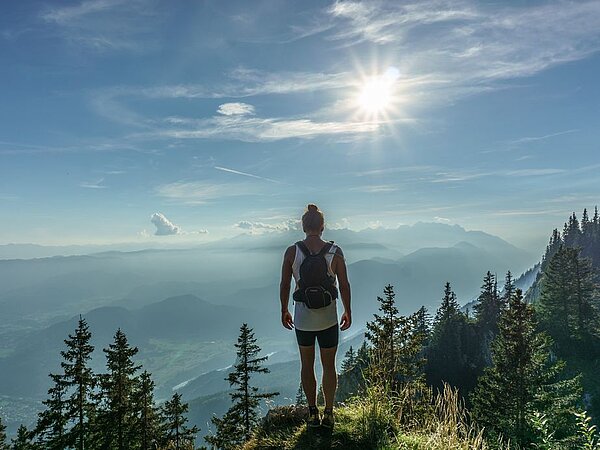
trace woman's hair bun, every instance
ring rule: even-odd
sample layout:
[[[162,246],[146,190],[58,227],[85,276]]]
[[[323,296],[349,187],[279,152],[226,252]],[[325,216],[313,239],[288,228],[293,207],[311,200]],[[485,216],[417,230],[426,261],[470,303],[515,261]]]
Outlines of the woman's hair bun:
[[[307,206],[307,210],[310,211],[317,211],[319,210],[317,206],[314,204],[308,204]]]

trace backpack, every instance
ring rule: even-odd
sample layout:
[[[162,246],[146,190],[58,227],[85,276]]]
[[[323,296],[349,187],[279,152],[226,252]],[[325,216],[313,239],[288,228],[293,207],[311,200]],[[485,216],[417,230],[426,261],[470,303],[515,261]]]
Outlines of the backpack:
[[[325,256],[330,250],[333,245],[333,241],[327,242],[318,253],[312,254],[304,242],[298,241],[296,244],[305,257],[299,269],[298,289],[294,292],[293,297],[294,301],[305,303],[308,308],[313,309],[319,309],[330,305],[338,297],[338,291],[335,285],[335,278],[328,273],[328,266]]]

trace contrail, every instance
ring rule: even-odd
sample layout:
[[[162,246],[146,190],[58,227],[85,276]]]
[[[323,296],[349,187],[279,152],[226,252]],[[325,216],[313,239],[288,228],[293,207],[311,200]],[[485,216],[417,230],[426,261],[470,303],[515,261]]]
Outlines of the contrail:
[[[228,168],[217,166],[214,167],[214,168],[221,171],[227,172],[244,176],[263,180],[275,183],[280,184],[280,181],[248,173]]]

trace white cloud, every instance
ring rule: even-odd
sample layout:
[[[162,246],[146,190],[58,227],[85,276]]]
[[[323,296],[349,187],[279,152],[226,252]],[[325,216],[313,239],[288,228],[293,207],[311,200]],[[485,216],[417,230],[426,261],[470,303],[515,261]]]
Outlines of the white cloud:
[[[222,98],[241,98],[261,95],[286,94],[312,92],[349,87],[356,83],[353,75],[347,72],[328,73],[322,72],[268,72],[243,68],[238,68],[228,74],[226,80],[213,85],[195,84],[167,85],[144,88],[114,88],[104,92],[104,94],[142,96],[149,98],[203,98],[207,99]]]
[[[567,171],[565,169],[547,168],[532,168],[530,169],[523,169],[508,171],[505,174],[508,176],[517,176],[522,177],[539,176],[559,174]]]
[[[434,217],[435,222],[449,224],[447,223],[451,223],[451,220],[448,218],[437,216]]]
[[[296,231],[301,229],[300,220],[296,219],[289,219],[282,222],[274,223],[268,223],[244,220],[239,222],[234,225],[234,228],[238,228],[249,232],[252,234],[260,234],[266,232],[271,232]]]
[[[332,135],[347,136],[357,136],[374,132],[381,128],[381,124],[373,122],[334,121],[320,122],[307,119],[262,118],[236,115],[232,116],[221,116],[198,120],[191,126],[159,130],[148,134],[140,133],[141,137],[148,136],[184,139],[226,139],[239,140],[247,142],[257,142],[274,141],[291,138],[310,139],[320,136]]]
[[[254,106],[246,103],[235,102],[233,103],[225,103],[220,105],[217,110],[218,113],[226,116],[239,115],[254,115]]]
[[[559,64],[584,58],[600,49],[600,2],[593,0],[574,2],[529,3],[524,6],[507,6],[503,3],[487,4],[470,0],[447,1],[443,0],[421,0],[417,2],[337,1],[329,10],[330,17],[337,25],[329,38],[349,44],[366,41],[388,46],[402,52],[404,65],[414,74],[440,74],[448,83],[448,87],[466,86],[477,87],[474,83],[486,83],[518,77],[529,76]]]
[[[100,178],[99,180],[87,182],[82,182],[80,183],[80,187],[91,189],[103,189],[107,188],[107,186],[102,184],[104,182],[104,178]]]
[[[385,193],[394,192],[399,189],[397,185],[389,184],[382,184],[380,185],[370,185],[358,186],[350,188],[350,190],[360,192],[377,194],[378,193]]]
[[[509,141],[509,144],[515,145],[534,142],[543,141],[555,137],[561,136],[567,134],[575,133],[579,131],[578,129],[570,129],[564,131],[552,133],[540,136],[534,136],[524,137],[516,139]]]
[[[151,221],[156,227],[155,235],[160,236],[174,235],[181,234],[181,228],[173,223],[168,219],[161,213],[154,213],[151,217]]]
[[[158,186],[155,191],[158,196],[165,198],[174,202],[190,205],[198,205],[205,204],[212,201],[226,197],[230,197],[250,195],[256,194],[261,192],[257,182],[251,185],[240,183],[219,184],[197,181],[177,181]]]
[[[65,6],[57,6],[53,5],[46,8],[39,16],[44,22],[52,26],[61,37],[71,44],[75,44],[98,51],[143,51],[156,46],[156,39],[152,37],[152,33],[156,28],[159,15],[154,13],[154,2],[146,0],[86,0],[76,4]]]
[[[326,227],[333,230],[345,229],[349,229],[350,227],[350,222],[347,218],[343,217],[339,222],[332,223],[330,224],[326,224]]]

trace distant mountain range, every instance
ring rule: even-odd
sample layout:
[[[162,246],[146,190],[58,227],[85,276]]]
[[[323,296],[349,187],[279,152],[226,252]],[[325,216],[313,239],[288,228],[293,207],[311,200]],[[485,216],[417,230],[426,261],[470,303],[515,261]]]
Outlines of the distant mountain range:
[[[140,357],[146,367],[159,377],[159,384],[168,388],[192,376],[229,364],[233,354],[233,344],[242,322],[261,323],[260,333],[271,335],[280,329],[278,321],[263,321],[263,312],[244,309],[235,306],[211,304],[192,295],[174,297],[133,310],[112,306],[97,308],[84,315],[93,334],[93,343],[96,347],[94,366],[98,371],[103,371],[104,359],[102,349],[110,343],[115,332],[119,327],[125,331],[130,342],[141,349]],[[63,341],[76,327],[78,317],[65,320],[24,337],[10,355],[0,359],[0,394],[33,397],[43,396],[49,386],[48,372],[59,370],[60,351],[64,349]],[[179,362],[180,367],[167,367],[175,359],[171,353],[173,348],[185,349],[190,355],[182,355],[185,363]],[[205,355],[198,355],[198,350]]]
[[[277,284],[283,250],[289,244],[302,237],[293,231],[256,236],[244,235],[187,249],[150,249],[125,252],[111,251],[86,255],[17,260],[0,260],[0,307],[3,311],[0,327],[6,322],[29,329],[42,326],[100,306],[115,305],[140,306],[174,295],[196,294],[215,304],[214,299],[255,288]],[[412,298],[406,306],[414,307],[436,293],[435,289],[427,290],[431,286],[455,279],[457,292],[467,294],[467,286],[472,285],[472,278],[458,273],[491,270],[502,272],[510,268],[516,274],[532,265],[537,258],[497,237],[478,231],[467,231],[462,227],[436,223],[419,223],[412,226],[402,226],[396,229],[369,229],[357,232],[346,230],[329,230],[326,238],[333,239],[343,247],[349,263],[372,259],[376,266],[369,271],[395,272],[395,277],[379,277],[395,284]],[[358,274],[353,283],[361,294],[372,297],[376,291]]]

